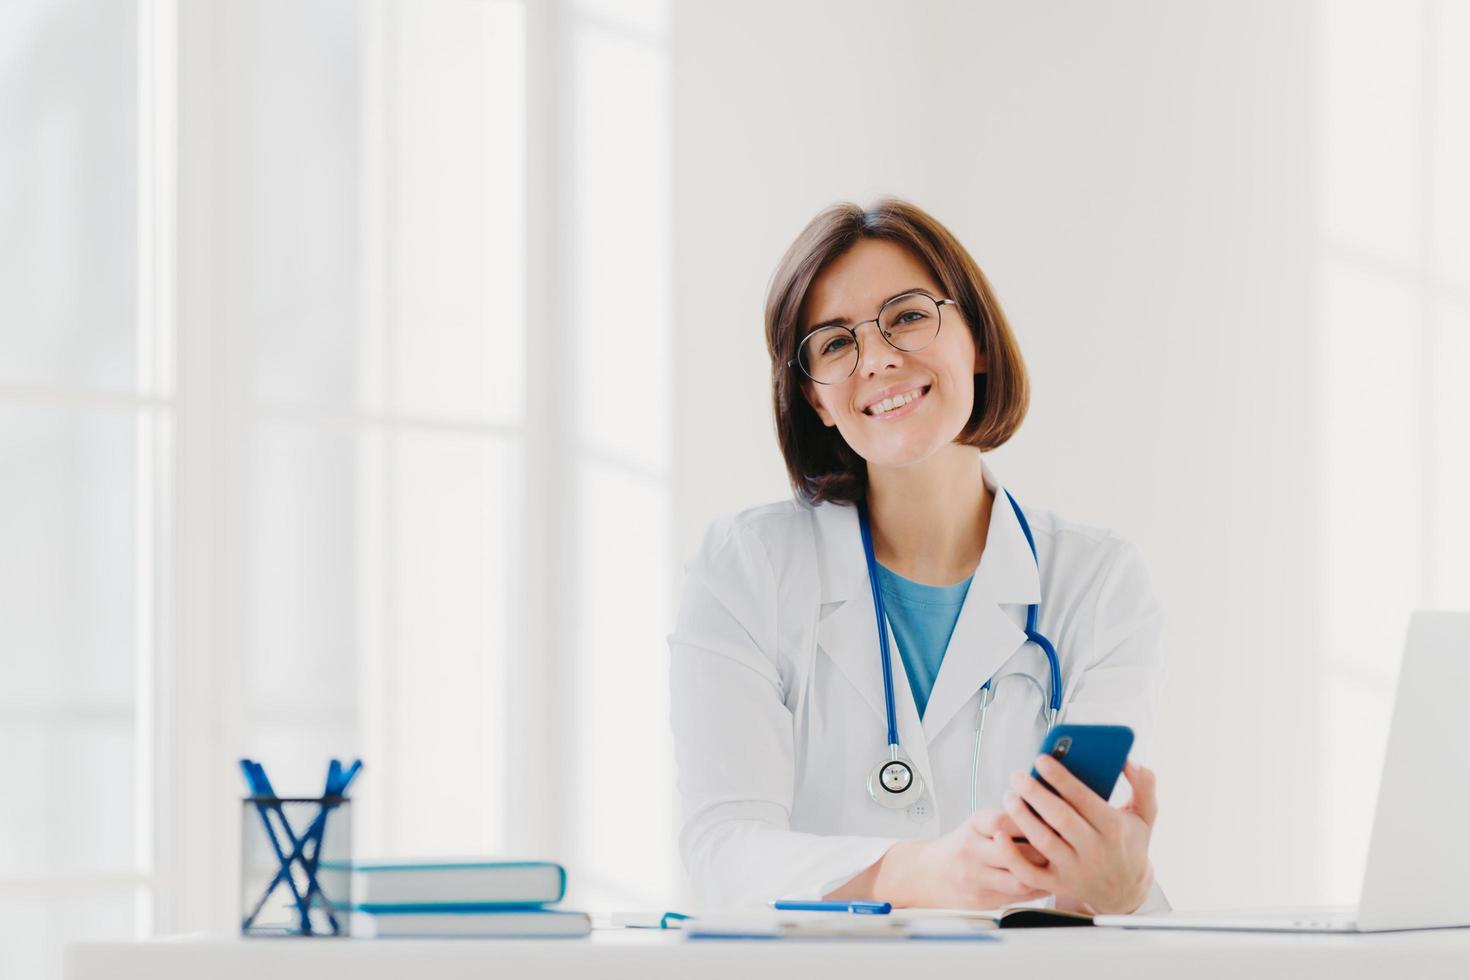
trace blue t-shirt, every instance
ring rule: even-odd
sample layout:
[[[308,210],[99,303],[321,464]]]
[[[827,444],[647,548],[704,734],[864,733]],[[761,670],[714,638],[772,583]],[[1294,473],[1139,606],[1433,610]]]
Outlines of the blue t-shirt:
[[[932,586],[908,580],[878,563],[878,580],[887,614],[921,719],[924,713],[946,650],[973,576],[961,582],[945,586]]]

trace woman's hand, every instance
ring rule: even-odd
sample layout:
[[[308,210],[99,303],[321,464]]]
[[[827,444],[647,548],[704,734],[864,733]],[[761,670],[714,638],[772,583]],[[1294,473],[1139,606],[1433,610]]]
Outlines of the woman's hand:
[[[1024,882],[1004,862],[1017,861],[1034,867],[1046,860],[1028,845],[1010,841],[1021,832],[1005,814],[992,810],[978,811],[949,833],[937,838],[901,842],[891,847],[877,865],[872,884],[873,897],[898,906],[987,909],[1043,897],[1049,890]],[[996,839],[1003,838],[1009,848],[1003,852]]]
[[[1019,885],[1057,894],[1059,906],[1076,906],[1092,914],[1131,913],[1146,900],[1154,878],[1147,851],[1157,812],[1155,773],[1128,761],[1123,772],[1133,790],[1133,799],[1123,808],[1113,808],[1050,756],[1040,756],[1035,763],[1036,771],[1056,790],[1055,794],[1027,773],[1016,773],[1012,778],[1013,791],[1005,795],[1006,812],[1037,853],[1047,860],[1043,867],[1005,834],[992,834],[992,842],[1002,858],[1002,865]]]

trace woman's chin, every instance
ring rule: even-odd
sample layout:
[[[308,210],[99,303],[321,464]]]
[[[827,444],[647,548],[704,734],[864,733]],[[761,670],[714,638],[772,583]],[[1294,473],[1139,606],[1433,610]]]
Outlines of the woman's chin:
[[[949,443],[944,440],[905,439],[894,442],[869,447],[870,452],[862,454],[870,467],[897,469],[906,468],[921,463],[942,449]]]

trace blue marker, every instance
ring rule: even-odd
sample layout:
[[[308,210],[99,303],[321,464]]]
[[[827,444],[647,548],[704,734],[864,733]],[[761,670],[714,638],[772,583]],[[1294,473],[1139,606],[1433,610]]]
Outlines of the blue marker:
[[[854,914],[873,915],[889,914],[892,910],[891,902],[869,902],[865,901],[843,902],[776,900],[771,903],[772,908],[779,910],[849,912]]]

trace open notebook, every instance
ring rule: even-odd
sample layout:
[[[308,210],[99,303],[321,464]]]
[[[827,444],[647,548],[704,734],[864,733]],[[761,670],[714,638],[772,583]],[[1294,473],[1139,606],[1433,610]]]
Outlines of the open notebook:
[[[1090,926],[1093,922],[1089,916],[1043,908],[1020,907],[990,910],[932,909],[897,909],[883,915],[856,915],[846,912],[823,912],[780,910],[756,910],[696,915],[678,924],[689,938],[761,939],[772,938],[963,938],[975,934],[989,934],[1000,928],[1028,928],[1052,926]]]

